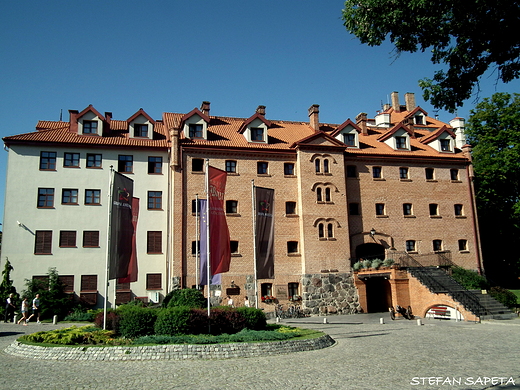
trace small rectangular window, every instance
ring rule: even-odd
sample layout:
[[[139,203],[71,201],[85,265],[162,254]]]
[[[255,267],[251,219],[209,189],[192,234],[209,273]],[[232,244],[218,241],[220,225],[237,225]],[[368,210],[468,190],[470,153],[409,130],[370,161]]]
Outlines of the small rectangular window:
[[[197,158],[193,158],[192,161],[192,172],[203,172],[204,164],[204,159]]]
[[[157,157],[149,156],[148,159],[148,174],[162,174],[162,164],[163,160],[162,157]]]
[[[254,141],[259,142],[263,142],[264,140],[264,129],[262,128],[251,128],[251,140]]]
[[[78,153],[64,153],[64,159],[63,166],[66,167],[79,167],[80,154]]]
[[[162,274],[160,273],[149,273],[151,274],[146,274],[146,289],[149,290],[161,290],[162,288]]]
[[[407,240],[406,243],[406,251],[409,252],[415,252],[416,250],[416,241],[414,240]]]
[[[234,214],[238,213],[238,201],[234,200],[226,200],[226,213],[229,214]]]
[[[287,244],[287,253],[289,254],[293,254],[298,253],[298,242],[296,241],[288,241]]]
[[[441,151],[451,151],[451,143],[449,139],[444,139],[440,140]]]
[[[435,216],[439,215],[438,212],[438,205],[436,204],[429,204],[429,212],[430,216]]]
[[[458,240],[458,245],[459,251],[467,251],[468,249],[468,247],[467,240],[463,239],[459,239],[461,240]]]
[[[148,209],[151,210],[161,210],[162,208],[162,191],[148,191]]]
[[[78,190],[76,189],[63,189],[62,192],[62,199],[61,203],[67,205],[74,205],[78,204]]]
[[[455,204],[454,206],[454,210],[455,216],[462,216],[464,215],[463,210],[463,205],[461,204]]]
[[[131,155],[119,155],[118,158],[118,172],[127,173],[132,173],[133,171],[133,156]]]
[[[88,189],[86,190],[85,191],[85,204],[88,205],[100,205],[100,190],[94,189]]]
[[[376,209],[376,214],[377,216],[381,216],[385,215],[385,204],[383,203],[378,203],[375,205]]]
[[[407,149],[407,144],[406,137],[398,136],[399,137],[395,137],[396,144],[396,148],[399,149]]]
[[[83,134],[97,134],[98,132],[98,122],[96,121],[84,120],[83,123]]]
[[[134,137],[148,137],[148,125],[146,124],[134,124]]]
[[[352,146],[350,147],[356,146],[355,143],[355,134],[349,133],[345,134],[343,134],[344,138],[344,143],[348,146]]]
[[[399,167],[399,172],[400,178],[401,180],[405,180],[409,179],[409,168],[405,167],[401,167],[400,169]]]
[[[189,124],[189,137],[192,138],[203,138],[203,128],[202,124]]]
[[[86,167],[89,168],[101,168],[102,166],[102,155],[100,154],[87,154],[87,160]]]
[[[200,254],[200,240],[196,240],[198,241],[192,241],[191,244],[191,253],[194,257],[196,254]]]
[[[372,168],[372,174],[374,179],[381,179],[382,177],[382,167],[376,166]]]
[[[268,174],[268,163],[266,162],[257,162],[257,174]]]
[[[35,231],[35,245],[34,254],[52,254],[52,231]]]
[[[81,291],[87,292],[88,291],[97,291],[97,275],[81,275],[81,283],[80,287]]]
[[[239,242],[237,241],[230,241],[230,250],[231,254],[239,254]]]
[[[56,152],[48,152],[42,151],[40,154],[40,164],[39,169],[42,170],[56,170]]]
[[[272,283],[262,283],[261,286],[261,293],[262,301],[263,301],[265,297],[272,297],[273,295]]]
[[[86,248],[99,248],[99,231],[84,231],[83,234],[83,247]]]
[[[433,250],[436,251],[442,251],[442,240],[433,240]]]
[[[425,168],[425,176],[426,180],[434,180],[435,178],[434,173],[434,169],[432,168]]]
[[[294,283],[294,282],[292,283],[288,283],[288,297],[291,301],[291,299],[295,300],[297,296],[298,298],[299,296],[299,283]]]
[[[39,188],[38,191],[38,198],[37,207],[40,208],[50,208],[54,207],[54,188]]]
[[[74,292],[74,275],[59,275],[58,278],[59,282],[61,283],[63,287],[63,291],[67,293],[71,293]]]
[[[60,247],[64,247],[75,248],[76,246],[76,231],[60,231],[59,245]]]
[[[406,216],[412,216],[413,214],[412,208],[412,204],[406,203],[404,204],[403,205],[403,215]]]
[[[233,160],[226,160],[226,172],[229,173],[237,173],[237,161]]]
[[[158,254],[162,253],[162,232],[160,231],[148,231],[147,234],[147,253],[152,254]]]
[[[295,167],[294,163],[284,163],[284,175],[289,176],[291,176],[295,174],[294,167]]]
[[[452,181],[459,181],[459,170],[457,169],[450,169],[450,177]]]
[[[285,203],[285,214],[288,215],[295,215],[296,213],[296,202],[290,201]]]

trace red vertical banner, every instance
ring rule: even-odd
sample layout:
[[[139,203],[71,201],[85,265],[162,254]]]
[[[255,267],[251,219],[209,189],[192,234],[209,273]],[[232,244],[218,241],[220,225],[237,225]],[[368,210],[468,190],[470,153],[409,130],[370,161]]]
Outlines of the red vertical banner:
[[[217,274],[229,271],[231,255],[230,250],[230,237],[225,214],[224,205],[225,189],[227,177],[227,172],[209,166],[208,170],[209,180],[209,207],[210,211],[209,215],[210,233],[210,263],[212,276]]]
[[[138,265],[137,260],[136,237],[136,233],[139,211],[139,198],[134,197],[132,200],[132,221],[133,229],[132,244],[132,251],[128,268],[128,274],[126,278],[121,278],[117,281],[120,283],[125,283],[136,282],[138,279]]]

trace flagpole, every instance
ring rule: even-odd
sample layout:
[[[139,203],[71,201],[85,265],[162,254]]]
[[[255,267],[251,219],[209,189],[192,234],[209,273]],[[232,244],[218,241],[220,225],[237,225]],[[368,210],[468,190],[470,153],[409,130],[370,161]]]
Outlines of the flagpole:
[[[199,253],[200,247],[200,238],[199,225],[200,221],[199,208],[199,201],[198,194],[196,194],[196,204],[195,208],[196,218],[196,238],[195,242],[196,248],[195,246],[196,258],[195,270],[196,276],[196,282],[195,284],[198,290],[200,289],[199,272],[199,268],[200,262],[199,264],[200,257]]]
[[[258,293],[257,270],[257,266],[256,243],[256,202],[255,191],[254,178],[251,182],[252,188],[251,186],[252,192],[252,212],[253,234],[253,249],[254,271],[254,284],[255,302],[255,306],[258,310],[259,306],[258,301]]]
[[[207,196],[206,205],[206,237],[207,243],[206,247],[207,251],[207,293],[208,297],[207,302],[207,314],[210,318],[210,301],[211,293],[210,289],[211,275],[211,268],[210,233],[210,200],[209,177],[209,159],[206,159],[205,163],[206,173],[205,178],[206,198]]]
[[[106,259],[106,265],[105,269],[106,273],[105,275],[104,304],[103,329],[106,330],[107,314],[107,308],[109,281],[109,263],[111,236],[110,238],[111,222],[112,198],[113,174],[114,170],[111,164],[110,168],[108,194],[108,220],[107,224]]]

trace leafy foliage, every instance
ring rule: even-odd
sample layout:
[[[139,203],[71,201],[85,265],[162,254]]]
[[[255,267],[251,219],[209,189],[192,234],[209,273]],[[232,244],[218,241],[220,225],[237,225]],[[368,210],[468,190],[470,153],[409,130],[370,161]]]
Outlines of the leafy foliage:
[[[86,311],[79,309],[77,309],[67,315],[64,319],[64,321],[84,321],[93,322],[95,318],[93,311]]]
[[[2,281],[0,284],[0,315],[3,317],[5,309],[5,303],[10,293],[16,293],[16,289],[13,285],[13,281],[10,278],[10,272],[14,270],[7,257],[4,265],[4,269],[2,272]]]
[[[489,292],[492,297],[504,305],[509,308],[512,308],[516,307],[517,303],[517,299],[516,295],[512,292],[504,288],[497,286],[491,288]]]
[[[154,325],[157,319],[158,310],[151,308],[135,306],[131,306],[122,310],[120,307],[117,311],[120,316],[119,327],[119,334],[124,337],[131,338],[154,334]]]
[[[520,94],[495,93],[491,98],[486,98],[473,109],[466,128],[467,141],[473,146],[472,155],[474,164],[476,195],[481,237],[487,278],[495,284],[500,284],[508,287],[518,284],[520,251],[520,100]]]
[[[452,278],[454,279],[465,288],[469,290],[473,289],[477,289],[481,290],[489,288],[489,283],[485,278],[474,271],[465,269],[461,267],[452,267]]]
[[[65,345],[70,345],[87,344],[91,345],[102,344],[110,344],[114,336],[114,331],[103,330],[90,326],[79,327],[73,326],[72,327],[48,331],[42,331],[20,337],[20,340],[38,343],[43,343]]]
[[[174,335],[190,333],[190,314],[191,310],[189,307],[173,307],[161,310],[157,316],[157,320],[154,326],[155,334],[160,335]]]
[[[384,1],[376,0],[346,0],[343,12],[343,19],[346,29],[353,34],[364,44],[371,46],[378,46],[388,39],[393,43],[398,54],[404,52],[431,51],[431,61],[435,64],[445,64],[448,69],[435,72],[433,79],[426,78],[420,81],[425,100],[429,100],[437,108],[444,108],[452,112],[471,96],[473,90],[478,84],[478,80],[488,68],[495,67],[499,78],[505,83],[520,77],[520,40],[517,30],[520,11],[518,1],[504,0],[462,1],[440,0],[434,2],[419,0]]]
[[[176,307],[181,306],[193,308],[202,308],[206,307],[206,299],[201,291],[194,289],[179,289],[171,292],[167,303],[167,307]]]
[[[106,326],[106,330],[111,330],[118,334],[119,332],[119,327],[120,317],[118,313],[113,309],[109,309],[107,312]],[[95,316],[94,321],[95,325],[99,328],[103,328],[104,318],[104,312],[99,310]]]
[[[251,307],[240,307],[235,309],[240,315],[244,317],[245,321],[245,328],[252,330],[262,330],[266,329],[266,317],[264,311]]]

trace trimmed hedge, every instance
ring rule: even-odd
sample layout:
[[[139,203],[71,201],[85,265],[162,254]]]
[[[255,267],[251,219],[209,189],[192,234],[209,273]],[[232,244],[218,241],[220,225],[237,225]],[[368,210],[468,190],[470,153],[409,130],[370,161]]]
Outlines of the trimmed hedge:
[[[194,289],[179,289],[171,292],[164,300],[168,302],[165,307],[177,307],[182,306],[192,308],[202,308],[206,307],[207,303],[206,299],[201,291]]]
[[[151,308],[135,306],[132,306],[122,309],[122,306],[118,311],[120,316],[119,327],[119,334],[124,337],[132,338],[154,334],[154,325],[157,319],[158,314],[158,310]]]
[[[191,325],[190,320],[191,309],[188,307],[170,307],[172,308],[161,309],[158,315],[154,327],[155,335],[167,335],[186,334],[190,333],[190,329]]]
[[[241,307],[234,309],[245,318],[245,328],[252,330],[265,330],[267,325],[266,318],[264,311],[255,308],[249,307]]]

